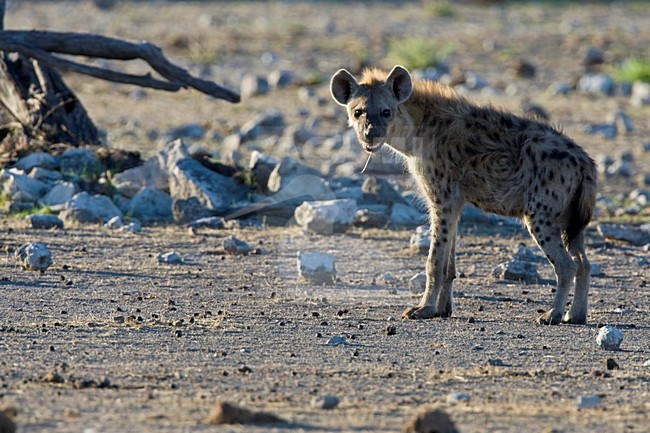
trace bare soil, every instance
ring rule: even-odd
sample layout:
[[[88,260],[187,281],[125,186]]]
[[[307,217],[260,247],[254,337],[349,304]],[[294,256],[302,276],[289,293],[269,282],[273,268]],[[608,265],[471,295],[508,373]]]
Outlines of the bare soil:
[[[122,233],[95,226],[54,231],[27,230],[22,221],[3,216],[0,229],[0,408],[15,407],[19,432],[167,432],[234,431],[395,432],[424,407],[437,406],[448,412],[461,432],[645,432],[650,424],[650,349],[650,268],[636,264],[648,254],[640,248],[605,242],[591,229],[587,238],[590,260],[603,266],[604,276],[592,278],[588,326],[537,326],[533,319],[552,302],[553,274],[549,264],[539,266],[544,281],[538,284],[506,283],[490,278],[492,267],[511,257],[518,244],[533,245],[526,233],[503,227],[460,227],[454,316],[445,320],[399,321],[402,310],[418,301],[407,289],[409,277],[424,269],[425,257],[408,251],[409,230],[353,230],[333,236],[308,235],[295,227],[202,230],[196,235],[179,226],[145,228],[142,233]],[[389,39],[412,33],[454,43],[449,63],[523,89],[518,95],[489,97],[495,104],[516,110],[527,98],[543,105],[557,122],[592,154],[631,151],[641,172],[650,166],[650,156],[640,146],[649,135],[648,108],[632,108],[624,97],[550,96],[543,89],[557,79],[573,80],[582,70],[581,59],[588,46],[603,47],[610,63],[634,55],[647,55],[650,44],[650,11],[640,3],[546,6],[538,4],[483,6],[455,4],[453,18],[433,16],[419,3],[266,2],[122,2],[110,10],[97,9],[92,2],[12,2],[5,27],[85,31],[157,42],[178,61],[190,65],[210,64],[216,80],[235,83],[234,71],[269,71],[260,58],[267,51],[282,59],[272,67],[289,67],[301,78],[317,72],[327,77],[339,67],[350,67],[361,54],[383,64]],[[100,127],[107,131],[110,145],[152,152],[158,144],[146,134],[195,121],[224,136],[269,106],[281,109],[290,123],[301,119],[297,85],[231,106],[190,92],[133,97],[133,89],[76,76],[66,76]],[[217,400],[227,400],[252,410],[269,411],[288,422],[275,426],[212,426],[204,422]],[[297,278],[296,252],[318,250],[335,254],[339,279],[334,286],[316,286]],[[615,108],[625,108],[636,126],[635,133],[609,141],[582,133],[583,124],[601,122]],[[20,270],[12,252],[27,241],[45,243],[53,253],[54,265],[43,274]],[[320,120],[324,136],[344,128],[343,112],[329,104],[306,107]],[[626,335],[620,352],[599,350],[594,340],[601,324],[615,325]],[[231,233],[259,249],[259,255],[228,256],[220,244]],[[522,55],[538,64],[538,76],[533,82],[516,78],[509,70]],[[330,393],[342,401],[331,411],[311,408],[311,398]],[[639,183],[635,178],[617,183],[603,182],[603,192],[626,191]],[[156,254],[177,251],[185,261],[179,265],[158,264]],[[577,410],[578,396],[601,395],[598,408]],[[349,344],[334,346],[325,344],[331,336],[344,336]],[[446,401],[450,393],[469,393],[470,400]],[[606,358],[613,358],[621,369],[607,370]],[[207,138],[199,144],[218,149],[218,143]],[[388,326],[396,326],[396,335],[386,335]],[[327,98],[326,85],[316,89]],[[395,280],[380,278],[389,271]]]

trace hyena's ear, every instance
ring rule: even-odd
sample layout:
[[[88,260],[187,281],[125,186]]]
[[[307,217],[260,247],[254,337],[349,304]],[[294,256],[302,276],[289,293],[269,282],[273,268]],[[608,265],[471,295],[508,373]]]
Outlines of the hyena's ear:
[[[331,80],[330,89],[333,98],[339,105],[345,106],[358,87],[358,84],[354,77],[345,69],[341,69],[335,73]]]
[[[390,72],[386,80],[386,85],[397,99],[399,103],[405,102],[410,96],[412,91],[412,79],[408,70],[401,66],[397,65]]]

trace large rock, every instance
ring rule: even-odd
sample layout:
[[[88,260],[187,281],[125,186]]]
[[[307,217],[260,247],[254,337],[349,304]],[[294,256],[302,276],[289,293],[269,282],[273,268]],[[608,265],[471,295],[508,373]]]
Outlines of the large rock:
[[[56,211],[61,210],[65,207],[66,203],[71,200],[73,196],[77,193],[77,188],[75,184],[71,182],[59,182],[51,188],[47,194],[40,199],[40,203]]]
[[[641,246],[650,243],[650,229],[645,229],[645,226],[638,228],[631,226],[607,223],[602,223],[597,226],[598,232],[605,238],[623,241],[637,246]]]
[[[406,202],[399,192],[389,184],[386,180],[372,176],[368,176],[364,181],[361,187],[363,194],[363,199],[360,204],[379,204],[392,205],[397,203],[406,204]]]
[[[66,205],[66,211],[71,210],[73,212],[66,212],[64,221],[67,219],[79,223],[95,222],[104,223],[116,216],[123,217],[122,213],[108,197],[103,195],[91,195],[86,192],[82,192],[75,195]]]
[[[96,171],[98,168],[100,163],[94,152],[88,148],[75,148],[64,151],[60,158],[60,170],[66,174],[71,173],[78,174],[82,174]]]
[[[275,167],[269,177],[269,180],[267,185],[270,192],[278,192],[287,187],[292,180],[300,176],[301,177],[310,176],[321,179],[322,177],[320,172],[301,163],[296,159],[289,157],[284,157]]]
[[[59,169],[60,163],[58,157],[48,153],[42,152],[36,152],[18,160],[14,166],[16,168],[24,171],[28,173],[35,167],[40,167],[45,169],[54,170]]]
[[[228,213],[233,206],[246,198],[246,191],[244,187],[235,183],[233,179],[219,174],[205,167],[193,159],[186,158],[180,160],[173,164],[169,171],[170,195],[175,199],[187,199],[191,197],[197,197],[202,205],[218,214]]]
[[[414,207],[407,204],[397,203],[392,206],[389,218],[389,223],[391,226],[408,227],[416,227],[426,221],[427,217],[414,208]]]
[[[500,264],[492,270],[492,275],[497,278],[514,281],[534,282],[538,281],[540,277],[537,271],[537,265],[531,262],[520,260],[510,260]]]
[[[261,114],[254,119],[247,122],[240,128],[239,135],[241,142],[244,142],[256,139],[264,135],[281,135],[285,126],[285,122],[283,114],[277,110],[271,109]]]
[[[38,271],[45,271],[53,262],[50,250],[44,245],[41,243],[35,242],[23,245],[19,249],[15,251],[15,258],[23,269]]]
[[[354,220],[356,209],[356,201],[348,199],[338,199],[325,201],[305,202],[295,209],[295,214],[296,222],[306,231],[324,234],[340,233],[346,231]]]
[[[64,227],[63,221],[56,216],[51,214],[31,214],[25,218],[31,228],[38,229],[46,229],[46,230],[54,228],[61,229]]]
[[[262,193],[268,193],[268,181],[271,174],[277,165],[278,161],[271,157],[257,151],[253,151],[250,158],[249,164],[249,168],[253,173],[259,189]]]
[[[34,167],[30,172],[28,176],[33,179],[46,183],[51,183],[59,181],[63,179],[63,176],[60,171],[56,171],[39,167]]]
[[[170,196],[164,192],[149,186],[145,186],[127,203],[127,214],[131,214],[145,224],[154,222],[169,221],[172,217],[172,200]]]
[[[211,217],[214,213],[210,210],[205,208],[201,203],[197,197],[190,197],[186,199],[174,199],[172,202],[172,212],[173,220],[182,224],[199,219]]]
[[[47,185],[43,182],[36,180],[12,170],[2,169],[4,170],[0,170],[0,184],[3,193],[11,197],[11,201],[35,203],[38,199],[44,195],[47,190]]]

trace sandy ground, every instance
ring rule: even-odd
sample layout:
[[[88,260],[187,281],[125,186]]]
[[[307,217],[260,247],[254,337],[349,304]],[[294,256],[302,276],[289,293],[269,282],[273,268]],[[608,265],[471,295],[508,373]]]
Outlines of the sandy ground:
[[[328,237],[302,234],[296,227],[189,232],[184,227],[153,227],[138,234],[120,233],[94,226],[56,231],[26,230],[20,220],[1,218],[0,231],[0,407],[15,407],[20,432],[139,432],[252,431],[395,432],[425,406],[440,406],[451,415],[461,432],[645,432],[650,421],[650,335],[650,274],[636,262],[647,255],[639,248],[606,243],[592,230],[588,236],[590,260],[603,266],[604,276],[593,278],[588,326],[539,327],[532,320],[552,301],[552,270],[546,263],[539,269],[546,283],[526,285],[492,280],[491,268],[510,257],[520,242],[533,245],[527,234],[502,228],[460,227],[455,316],[446,320],[400,322],[401,311],[418,300],[406,290],[409,277],[424,269],[424,257],[407,251],[410,231],[358,230]],[[522,89],[517,95],[489,97],[497,105],[517,110],[526,99],[539,103],[592,154],[632,151],[637,167],[650,167],[650,156],[640,146],[650,133],[647,108],[632,108],[624,97],[550,96],[543,90],[556,79],[571,81],[582,71],[581,59],[589,46],[603,47],[610,63],[635,55],[648,56],[650,11],[640,3],[542,8],[534,4],[482,7],[454,4],[454,18],[431,16],[420,3],[323,3],[190,2],[153,4],[124,2],[109,10],[99,10],[90,2],[18,2],[10,4],[6,27],[83,31],[158,42],[174,60],[196,69],[209,64],[209,76],[235,86],[240,72],[291,68],[301,80],[315,72],[327,77],[339,67],[350,67],[361,54],[387,67],[386,51],[390,38],[413,33],[453,44],[448,63]],[[223,137],[267,107],[281,108],[289,123],[301,120],[297,86],[231,105],[188,91],[172,95],[151,91],[136,97],[133,89],[76,76],[66,76],[99,126],[107,132],[111,145],[152,152],[159,144],[147,134],[194,121]],[[274,413],[288,422],[277,427],[239,426],[215,428],[202,422],[219,398]],[[339,282],[322,288],[297,279],[296,252],[324,250],[336,255]],[[583,124],[603,122],[608,112],[623,107],[635,122],[635,133],[609,141],[582,133]],[[13,250],[31,240],[45,243],[52,251],[55,264],[44,274],[22,271],[13,258]],[[325,136],[344,128],[343,113],[329,102],[324,106],[308,106]],[[626,334],[621,351],[605,352],[594,344],[599,324],[615,325]],[[260,254],[232,258],[224,253],[220,241],[232,233],[259,249]],[[519,80],[509,71],[520,57],[531,58],[539,67],[535,81]],[[331,394],[342,400],[331,412],[310,407],[311,398]],[[182,265],[158,265],[155,255],[175,250],[185,259]],[[602,191],[630,191],[639,181],[634,178],[617,183],[604,182]],[[577,410],[578,396],[602,396],[598,408]],[[469,393],[470,400],[447,402],[449,393]],[[345,336],[349,345],[325,345],[331,336]],[[269,51],[279,58],[269,67],[260,59]],[[613,358],[621,369],[606,370],[606,358]],[[200,144],[218,149],[218,142],[207,138]],[[396,279],[388,282],[379,277],[388,270]],[[388,325],[396,326],[396,335],[385,335]],[[326,85],[316,91],[327,98]]]

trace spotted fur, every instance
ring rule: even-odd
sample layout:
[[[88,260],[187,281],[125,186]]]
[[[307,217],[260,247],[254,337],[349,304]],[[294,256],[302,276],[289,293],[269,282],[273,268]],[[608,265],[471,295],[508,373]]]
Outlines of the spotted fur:
[[[593,160],[574,141],[547,123],[522,117],[488,106],[479,106],[460,96],[451,88],[440,83],[423,80],[413,81],[407,69],[397,66],[389,73],[376,69],[365,70],[359,82],[348,72],[342,69],[332,77],[331,92],[335,100],[347,109],[350,124],[355,130],[362,146],[369,152],[376,152],[385,144],[403,157],[428,206],[432,230],[432,239],[426,266],[427,278],[426,290],[419,304],[404,311],[403,318],[449,317],[452,312],[452,283],[455,277],[455,240],[458,221],[463,205],[468,202],[488,212],[520,218],[555,269],[557,285],[553,308],[537,319],[538,323],[555,324],[561,322],[586,323],[590,267],[584,248],[584,229],[592,217],[597,189],[596,169]],[[575,283],[575,292],[570,311],[564,314],[568,291]]]

